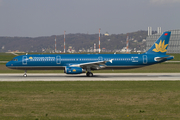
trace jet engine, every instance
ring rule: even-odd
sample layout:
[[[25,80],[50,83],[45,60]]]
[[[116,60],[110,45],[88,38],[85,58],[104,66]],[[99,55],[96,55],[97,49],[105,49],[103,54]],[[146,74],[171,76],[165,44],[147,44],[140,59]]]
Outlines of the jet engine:
[[[66,67],[64,71],[64,73],[69,74],[78,74],[85,73],[87,71],[85,70],[80,67]]]

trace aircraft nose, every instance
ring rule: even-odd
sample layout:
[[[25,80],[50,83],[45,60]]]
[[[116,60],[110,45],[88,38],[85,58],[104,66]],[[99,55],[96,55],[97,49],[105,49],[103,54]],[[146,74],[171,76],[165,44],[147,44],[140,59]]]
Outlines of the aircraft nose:
[[[10,62],[8,62],[7,64],[6,62],[6,67],[8,67],[14,65]]]

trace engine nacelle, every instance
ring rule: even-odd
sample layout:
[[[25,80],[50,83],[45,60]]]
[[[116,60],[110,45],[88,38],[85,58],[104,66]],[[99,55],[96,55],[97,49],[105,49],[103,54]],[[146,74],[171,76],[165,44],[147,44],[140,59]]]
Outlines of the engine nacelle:
[[[69,74],[78,74],[85,73],[87,71],[85,70],[80,67],[66,67],[64,71],[64,73]]]

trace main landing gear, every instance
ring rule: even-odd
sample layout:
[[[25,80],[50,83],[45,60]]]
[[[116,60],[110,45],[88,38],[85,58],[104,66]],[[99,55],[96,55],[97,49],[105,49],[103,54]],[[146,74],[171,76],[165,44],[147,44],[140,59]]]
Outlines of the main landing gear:
[[[92,77],[93,75],[93,73],[92,73],[90,68],[89,67],[85,70],[87,70],[86,76],[88,77]]]
[[[93,75],[93,73],[91,72],[87,72],[86,75],[88,77],[92,77]]]
[[[25,70],[23,77],[27,77],[27,70]]]

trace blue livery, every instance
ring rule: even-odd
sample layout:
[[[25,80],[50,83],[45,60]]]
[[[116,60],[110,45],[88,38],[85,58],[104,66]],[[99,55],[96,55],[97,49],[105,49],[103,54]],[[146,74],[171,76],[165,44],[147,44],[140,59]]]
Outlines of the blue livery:
[[[167,50],[171,32],[164,32],[160,37],[154,44],[146,53],[142,54],[59,54],[39,55],[24,55],[18,56],[14,58],[6,64],[7,67],[13,69],[25,70],[25,72],[24,76],[27,76],[26,72],[28,71],[26,70],[58,70],[63,69],[66,74],[75,74],[86,73],[87,76],[93,76],[92,70],[107,69],[126,69],[142,67],[154,64],[163,62],[175,58],[172,56],[166,55]]]

